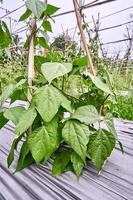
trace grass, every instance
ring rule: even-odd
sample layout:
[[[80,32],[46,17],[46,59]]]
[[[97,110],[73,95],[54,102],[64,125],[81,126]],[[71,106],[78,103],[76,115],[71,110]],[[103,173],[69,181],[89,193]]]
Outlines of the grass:
[[[119,72],[114,70],[111,76],[111,79],[112,85],[114,89],[116,96],[117,97],[111,96],[110,98],[106,103],[107,108],[112,112],[114,117],[116,117],[129,120],[133,120],[133,83],[133,70],[129,70],[121,71]]]

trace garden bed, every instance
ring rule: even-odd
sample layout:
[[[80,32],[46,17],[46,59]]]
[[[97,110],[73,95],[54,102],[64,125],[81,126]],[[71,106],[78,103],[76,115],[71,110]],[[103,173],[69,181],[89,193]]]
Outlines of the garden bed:
[[[84,170],[82,176],[77,180],[76,176],[69,172],[66,173],[56,178],[51,175],[51,165],[49,161],[48,164],[42,164],[37,167],[33,165],[26,169],[13,175],[15,168],[15,164],[10,170],[7,168],[7,164],[6,160],[9,152],[11,139],[13,135],[14,128],[11,124],[7,124],[5,128],[0,131],[1,136],[0,145],[0,200],[24,200],[26,199],[31,200],[35,199],[42,200],[56,200],[54,199],[67,200],[73,199],[80,200],[108,200],[129,200],[133,199],[133,172],[132,168],[133,164],[133,122],[119,120],[115,118],[115,125],[119,138],[123,144],[125,153],[124,152],[123,156],[117,145],[103,170],[99,176],[94,168],[90,163]],[[17,158],[19,154],[16,154],[15,157]]]

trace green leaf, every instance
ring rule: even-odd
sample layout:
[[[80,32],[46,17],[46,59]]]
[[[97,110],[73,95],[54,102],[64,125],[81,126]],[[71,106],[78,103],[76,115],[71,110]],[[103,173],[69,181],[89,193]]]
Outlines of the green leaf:
[[[8,167],[8,169],[11,165],[14,159],[14,151],[16,144],[17,139],[15,139],[12,144],[9,154],[7,159]]]
[[[11,147],[7,160],[8,166],[8,169],[12,163],[14,159],[14,150],[17,149],[17,146],[22,137],[21,135],[20,137],[18,137],[14,139],[12,144]]]
[[[28,144],[33,157],[35,160],[38,165],[45,157],[45,160],[48,160],[52,153],[57,149],[59,145],[59,144],[58,138],[59,139],[57,132],[58,123],[57,118],[54,118],[50,123],[46,123],[45,126],[42,127],[36,130],[31,134],[30,135],[28,139]]]
[[[23,79],[21,80],[15,85],[11,84],[5,87],[3,91],[2,90],[2,94],[0,100],[0,107],[2,107],[3,103],[10,97],[11,97],[16,90],[20,88],[18,87],[21,87],[26,81],[27,80]]]
[[[37,115],[35,108],[31,108],[23,112],[16,127],[16,134],[19,136],[25,132],[33,123],[35,119],[35,118]]]
[[[57,112],[58,112],[59,108],[61,105],[67,109],[71,110],[70,109],[69,101],[68,101],[63,95],[60,91],[51,85],[46,85],[36,90],[36,91],[33,97],[33,102],[35,103],[36,107],[37,110],[43,119],[44,121],[49,122],[53,119]]]
[[[0,108],[2,106],[4,102],[8,99],[13,92],[14,90],[14,86],[15,85],[11,84],[7,86],[6,86],[2,92],[2,94],[0,100]]]
[[[76,75],[74,74],[79,74],[80,73],[81,75],[80,70],[82,69],[86,66],[88,66],[88,61],[86,56],[78,58],[73,61],[73,69],[71,73],[71,74]]]
[[[107,113],[105,117],[104,116],[104,121],[107,126],[107,127],[110,133],[111,131],[112,135],[113,133],[114,135],[117,139],[117,132],[116,132],[113,120],[113,115],[111,113]]]
[[[32,164],[33,162],[34,164],[34,160],[31,154],[28,146],[27,141],[25,141],[22,146],[21,149],[19,159],[17,165],[16,172],[19,171],[20,171],[25,168]]]
[[[40,88],[36,91],[34,96],[33,99],[33,100],[35,103],[37,110],[43,119],[44,121],[49,122],[51,121],[58,111],[58,110],[60,106],[60,94],[58,90],[52,86],[51,85],[48,85],[44,86]]]
[[[104,92],[108,94],[111,94],[112,93],[109,88],[108,85],[103,82],[99,77],[95,76],[94,76],[89,73],[89,77],[90,77],[95,86]]]
[[[65,110],[71,113],[73,112],[72,105],[71,106],[71,101],[69,101],[62,93],[60,99],[61,97],[61,106],[65,109],[67,109]]]
[[[13,90],[13,94],[9,97],[11,98],[11,103],[15,102],[17,100],[27,101],[27,87],[25,88],[25,87],[20,89],[16,89],[14,92]]]
[[[68,120],[63,128],[62,132],[62,136],[65,142],[70,145],[71,148],[79,155],[81,159],[85,162],[87,148],[88,140],[89,136],[88,138],[89,133],[90,135],[88,127],[86,125],[82,124],[79,122],[75,120],[69,120],[69,122]]]
[[[49,21],[45,21],[42,23],[42,27],[47,31],[52,32],[52,27]]]
[[[10,33],[7,26],[4,21],[1,21],[0,19],[0,48],[4,49],[5,48],[9,46],[10,43],[11,45],[12,39]]]
[[[32,14],[31,10],[27,9],[24,14],[20,17],[19,21],[24,21],[25,20]]]
[[[58,154],[53,164],[52,170],[52,174],[53,176],[57,176],[61,174],[66,168],[70,160],[70,151],[66,150],[62,151],[59,155]]]
[[[56,51],[52,52],[51,52],[48,54],[47,55],[46,61],[49,62],[60,62],[61,60],[62,55],[58,52]]]
[[[71,117],[72,119],[76,119],[83,123],[87,124],[87,125],[95,123],[99,120],[100,120],[100,117],[95,107],[91,105],[85,105],[87,106],[82,106],[78,108],[77,109]]]
[[[115,138],[114,134],[111,133],[103,129],[101,129],[97,131],[97,133],[90,135],[90,138],[88,146],[88,152],[92,160],[98,171],[100,171],[105,163],[105,162],[110,155],[115,146],[116,142],[116,138]]]
[[[43,37],[38,37],[37,40],[38,44],[42,47],[46,49],[49,49],[49,47],[45,38]]]
[[[47,8],[47,5],[45,1],[45,3],[41,1],[37,0],[26,0],[26,4],[27,8],[31,10],[34,15],[39,19],[43,13]]]
[[[2,111],[0,114],[0,130],[3,126],[4,128],[4,125],[9,121],[4,117],[4,113]]]
[[[17,125],[21,116],[25,110],[25,108],[20,106],[16,107],[10,108],[5,111],[4,116],[6,119],[10,120],[16,125]]]
[[[70,161],[64,170],[63,173],[70,171],[74,172],[72,171],[74,171],[73,168],[72,163]]]
[[[44,56],[34,56],[35,62],[35,66],[38,72],[41,73],[41,66],[45,61],[45,60]]]
[[[73,65],[76,66],[83,67],[88,65],[88,61],[86,56],[83,56],[85,57],[78,58],[74,60]]]
[[[50,4],[47,4],[47,9],[45,11],[45,15],[50,16],[52,15],[60,9],[60,8],[57,7]]]
[[[69,73],[72,69],[72,64],[70,63],[55,63],[57,62],[53,63],[48,63],[49,62],[42,64],[42,65],[41,69],[44,76],[48,81],[50,83],[56,78],[64,75]]]
[[[33,79],[33,84],[37,86],[36,87],[40,86],[39,87],[43,85],[46,85],[47,83],[47,81],[44,76],[37,76],[37,77]]]
[[[71,156],[71,161],[73,165],[73,168],[78,178],[81,174],[82,170],[84,166],[84,163],[82,159],[74,152],[73,152]]]
[[[116,132],[114,123],[113,119],[113,115],[111,113],[107,113],[105,117],[104,116],[104,121],[107,126],[107,127],[110,133],[111,131],[112,135],[113,133],[115,137],[118,141],[118,143],[120,147],[122,153],[124,153],[124,149],[122,144],[121,141],[118,140],[117,132]]]
[[[21,75],[15,78],[16,83],[17,82],[21,82],[19,81],[23,80],[23,84],[26,82],[25,75]]]
[[[18,83],[14,85],[14,89],[17,89],[21,86],[26,83],[26,79],[21,79]]]

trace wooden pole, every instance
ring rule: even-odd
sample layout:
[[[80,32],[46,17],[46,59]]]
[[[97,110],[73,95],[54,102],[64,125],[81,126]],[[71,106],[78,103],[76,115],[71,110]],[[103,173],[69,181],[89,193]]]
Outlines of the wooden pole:
[[[96,76],[96,71],[92,61],[91,54],[90,54],[86,40],[85,34],[82,26],[82,18],[80,12],[79,6],[78,5],[77,0],[73,0],[74,9],[77,21],[78,26],[80,31],[82,43],[83,43],[84,52],[88,59],[89,64],[88,69],[90,66],[92,74],[95,76]]]
[[[47,51],[44,47],[43,52],[43,54],[46,59],[47,56]],[[48,17],[49,16],[45,16],[44,19],[44,21],[47,21]],[[48,2],[48,0],[43,1],[47,4]],[[44,32],[47,33],[47,31]]]
[[[29,103],[31,103],[32,97],[32,92],[33,94],[32,87],[32,81],[34,77],[35,73],[34,68],[34,42],[36,27],[36,21],[35,17],[32,17],[31,20],[31,34],[29,40],[29,49],[28,64],[28,87],[29,85],[28,94],[28,99]]]

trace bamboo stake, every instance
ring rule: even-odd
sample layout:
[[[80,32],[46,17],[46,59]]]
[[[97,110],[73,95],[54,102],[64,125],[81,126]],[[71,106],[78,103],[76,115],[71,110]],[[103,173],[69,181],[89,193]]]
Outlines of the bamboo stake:
[[[28,93],[28,99],[29,103],[31,103],[32,97],[32,92],[33,94],[32,87],[32,81],[34,77],[35,73],[34,68],[34,41],[35,35],[36,25],[36,21],[35,17],[32,17],[31,20],[31,33],[29,41],[29,48],[28,63],[28,87],[29,85]]]
[[[78,0],[73,0],[74,9],[77,21],[78,26],[80,31],[82,41],[85,55],[87,56],[90,66],[91,70],[93,75],[96,76],[96,71],[92,61],[91,54],[90,54],[86,40],[85,34],[83,30],[82,23],[82,19],[79,8],[77,1]]]
[[[47,56],[47,51],[44,47],[43,52],[45,59]],[[47,21],[48,17],[47,15],[46,17],[45,15],[44,20]],[[48,0],[43,1],[47,4],[48,4]],[[47,31],[44,32],[47,33]]]

